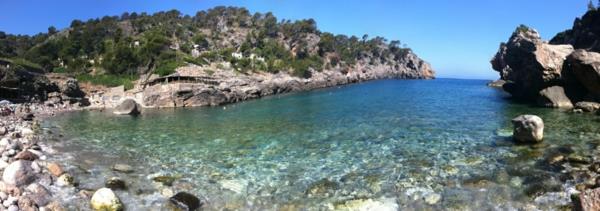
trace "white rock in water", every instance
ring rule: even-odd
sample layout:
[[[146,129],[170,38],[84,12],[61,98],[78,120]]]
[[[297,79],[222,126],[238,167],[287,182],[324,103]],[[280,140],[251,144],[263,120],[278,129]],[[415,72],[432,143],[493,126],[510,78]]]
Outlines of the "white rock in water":
[[[116,211],[123,210],[123,205],[120,200],[114,193],[111,189],[107,188],[102,188],[98,190],[93,194],[93,195],[90,202],[91,205],[94,210],[111,211]]]
[[[244,180],[222,180],[224,181],[220,181],[220,183],[223,189],[231,190],[232,191],[238,194],[247,192],[246,191],[246,187],[247,189],[248,182]]]
[[[425,196],[424,199],[427,204],[432,205],[437,204],[441,199],[441,195],[436,193],[430,193]]]
[[[394,199],[389,199],[384,199],[379,200],[367,199],[363,199],[349,200],[342,204],[338,204],[334,206],[330,205],[331,210],[340,210],[373,211],[394,211],[399,210],[398,204],[396,203]]]
[[[540,117],[533,115],[521,115],[511,120],[514,126],[513,133],[513,138],[518,141],[523,142],[541,142],[543,139],[544,124],[542,119]]]

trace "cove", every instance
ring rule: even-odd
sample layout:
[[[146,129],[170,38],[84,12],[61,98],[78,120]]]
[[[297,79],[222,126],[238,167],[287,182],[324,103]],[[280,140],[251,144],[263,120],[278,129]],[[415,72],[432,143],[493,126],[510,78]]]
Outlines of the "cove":
[[[547,164],[546,159],[559,152],[589,152],[600,143],[600,121],[598,116],[575,114],[557,110],[532,107],[510,102],[501,90],[487,87],[484,80],[437,79],[433,80],[384,80],[271,97],[241,103],[209,108],[147,109],[139,117],[115,116],[109,112],[89,111],[65,113],[46,120],[43,125],[47,132],[56,131],[66,137],[52,143],[61,154],[57,159],[75,173],[81,189],[101,187],[107,178],[118,175],[128,183],[129,189],[119,193],[127,209],[136,210],[167,206],[160,195],[162,191],[187,191],[205,198],[207,210],[237,209],[250,210],[266,210],[297,209],[320,210],[339,207],[352,200],[370,199],[396,205],[399,209],[518,209],[533,204],[540,209],[557,209],[571,201],[566,193],[570,179],[560,167]],[[546,124],[545,141],[537,146],[517,145],[510,140],[511,118],[524,113],[534,114],[543,118]],[[175,180],[171,186],[158,185],[151,178],[157,175],[168,175]],[[134,173],[121,173],[110,170],[115,163],[126,163],[134,168]],[[87,207],[87,201],[66,200],[71,208]]]

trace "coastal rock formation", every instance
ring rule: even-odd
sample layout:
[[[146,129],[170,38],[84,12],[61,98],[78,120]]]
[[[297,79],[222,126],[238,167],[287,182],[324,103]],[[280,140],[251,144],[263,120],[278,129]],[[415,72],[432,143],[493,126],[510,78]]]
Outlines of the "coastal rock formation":
[[[541,39],[537,31],[523,25],[517,28],[507,43],[501,44],[499,51],[491,61],[493,69],[500,73],[500,78],[508,82],[502,87],[516,99],[531,102],[537,101],[539,105],[553,107],[567,108],[581,101],[600,102],[600,10],[590,10],[581,18],[576,19],[573,28],[558,34],[548,43]]]
[[[132,99],[126,99],[119,105],[115,108],[113,113],[120,115],[136,115],[140,113],[140,105]]]
[[[521,25],[513,34],[507,43],[502,43],[498,52],[491,62],[494,69],[500,73],[501,79],[507,81],[503,88],[513,96],[520,99],[533,99],[537,98],[539,91],[546,87],[554,85],[560,84],[562,68],[566,57],[574,50],[572,46],[568,45],[552,45],[542,41],[538,32],[530,28]]]
[[[590,10],[580,18],[577,18],[574,22],[572,29],[567,30],[563,32],[557,34],[550,42],[552,44],[569,44],[573,46],[577,49],[585,49],[589,51],[600,52],[600,10]]]
[[[102,188],[98,190],[93,194],[90,204],[94,210],[109,211],[118,211],[123,210],[123,205],[120,200],[111,189],[107,188]]]
[[[564,87],[557,86],[553,86],[544,89],[539,92],[538,103],[539,105],[547,107],[560,108],[566,108],[568,109],[573,108],[573,105],[569,98],[567,97],[563,88]]]
[[[542,119],[540,117],[533,115],[522,115],[512,119],[513,127],[513,138],[520,142],[528,143],[532,143],[541,142],[543,139],[544,124]]]
[[[568,69],[573,72],[576,77],[587,90],[591,94],[595,96],[600,96],[600,53],[590,52],[583,50],[578,50],[571,54],[568,58]]]

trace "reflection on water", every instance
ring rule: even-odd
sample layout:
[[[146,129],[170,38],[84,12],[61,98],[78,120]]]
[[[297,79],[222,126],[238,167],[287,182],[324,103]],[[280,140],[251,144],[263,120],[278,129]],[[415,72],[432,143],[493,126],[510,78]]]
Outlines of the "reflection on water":
[[[402,209],[448,208],[453,209],[474,209],[487,208],[506,209],[533,206],[544,209],[561,207],[569,197],[543,193],[564,190],[565,177],[557,167],[545,165],[543,161],[552,153],[566,147],[576,151],[590,151],[590,143],[600,138],[600,122],[596,116],[571,114],[551,109],[543,109],[509,103],[501,91],[485,86],[485,81],[440,79],[428,81],[404,80],[387,80],[268,98],[215,108],[146,110],[140,117],[115,116],[107,112],[82,112],[65,114],[46,122],[46,126],[59,128],[70,140],[56,143],[57,149],[68,152],[63,161],[72,164],[71,170],[77,173],[82,187],[94,189],[102,185],[107,177],[118,175],[130,183],[129,191],[118,191],[119,195],[130,209],[141,209],[165,203],[160,193],[184,190],[206,198],[206,209],[331,209],[357,199],[386,200]],[[535,146],[515,146],[505,134],[510,134],[510,119],[524,113],[540,115],[546,122],[545,145]],[[165,187],[151,181],[152,175],[170,175],[177,179],[173,185]],[[128,163],[137,170],[131,174],[112,172],[109,167],[115,163]],[[75,206],[86,206],[84,201],[70,201]]]

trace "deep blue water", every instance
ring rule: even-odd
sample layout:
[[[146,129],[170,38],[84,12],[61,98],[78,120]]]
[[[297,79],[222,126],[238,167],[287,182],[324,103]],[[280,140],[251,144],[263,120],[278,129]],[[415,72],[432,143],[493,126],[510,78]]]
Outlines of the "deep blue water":
[[[121,176],[132,183],[130,190],[118,193],[130,208],[137,209],[164,203],[163,197],[150,190],[162,189],[148,179],[150,174],[169,174],[179,178],[171,188],[175,192],[183,190],[206,197],[208,209],[300,209],[323,210],[356,199],[388,200],[402,209],[508,209],[534,206],[543,209],[553,209],[562,206],[560,199],[543,202],[545,192],[560,192],[566,189],[561,171],[540,164],[550,153],[567,146],[577,151],[589,151],[590,143],[600,139],[599,117],[512,103],[503,91],[485,86],[486,80],[437,79],[433,80],[385,80],[271,97],[221,107],[145,110],[140,117],[116,116],[108,112],[88,111],[64,114],[47,121],[45,126],[58,128],[70,139],[56,143],[58,149],[71,155],[61,160],[71,165],[82,185],[92,188],[99,187],[108,176]],[[545,145],[535,147],[516,145],[506,135],[511,133],[510,119],[525,113],[540,115],[546,122]],[[110,171],[110,166],[115,163],[127,163],[137,168],[134,174],[123,174]],[[435,194],[442,196],[438,202],[429,205],[424,199]]]

